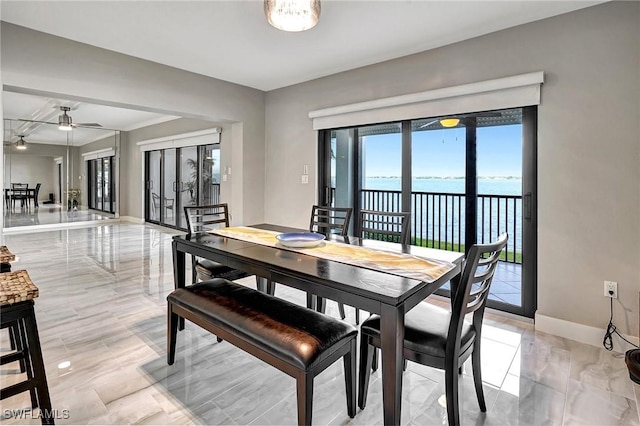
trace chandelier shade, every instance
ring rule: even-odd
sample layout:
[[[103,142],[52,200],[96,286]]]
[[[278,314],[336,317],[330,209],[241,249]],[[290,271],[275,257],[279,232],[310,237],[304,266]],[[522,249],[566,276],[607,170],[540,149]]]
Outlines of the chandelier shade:
[[[269,23],[276,28],[285,31],[295,32],[304,31],[314,27],[317,23],[319,19],[321,10],[320,0],[264,0],[264,12]]]

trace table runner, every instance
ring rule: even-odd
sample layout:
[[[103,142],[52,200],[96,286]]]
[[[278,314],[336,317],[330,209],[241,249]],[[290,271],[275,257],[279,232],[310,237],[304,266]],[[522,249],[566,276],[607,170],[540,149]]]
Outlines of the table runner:
[[[291,248],[283,245],[274,237],[280,233],[271,231],[247,227],[230,227],[207,231],[213,234],[240,240],[287,250],[338,262],[366,268],[426,282],[432,282],[456,266],[452,263],[439,260],[423,258],[408,254],[385,251],[330,241],[325,241],[317,247],[309,248]]]

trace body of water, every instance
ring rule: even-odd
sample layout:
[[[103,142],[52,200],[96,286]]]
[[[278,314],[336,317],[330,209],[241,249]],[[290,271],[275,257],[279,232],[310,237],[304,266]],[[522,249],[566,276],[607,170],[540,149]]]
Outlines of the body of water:
[[[465,193],[465,182],[464,178],[414,178],[412,181],[412,192],[419,192]],[[480,178],[478,181],[478,193],[490,195],[522,195],[522,180],[519,178]],[[365,182],[364,189],[387,190],[401,190],[401,179],[398,177],[366,177]]]

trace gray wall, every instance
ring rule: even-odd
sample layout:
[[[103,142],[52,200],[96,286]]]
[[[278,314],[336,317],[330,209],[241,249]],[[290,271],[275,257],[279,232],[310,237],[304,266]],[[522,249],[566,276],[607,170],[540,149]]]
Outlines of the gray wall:
[[[10,183],[27,183],[30,188],[35,188],[39,182],[41,185],[38,196],[38,200],[47,200],[49,193],[55,193],[55,180],[53,179],[55,168],[54,157],[27,155],[16,155],[11,157],[11,161],[7,165],[11,167],[5,168],[5,181],[6,187],[10,187]]]
[[[54,96],[69,99],[169,114],[184,117],[229,123],[231,145],[228,158],[234,172],[229,182],[231,189],[229,203],[234,219],[241,223],[262,222],[264,212],[264,92],[106,50],[2,22],[1,27],[2,82],[6,90]],[[142,195],[141,181],[131,180],[125,184],[133,199],[140,199]],[[120,210],[122,216],[136,216],[138,212],[128,210],[131,203],[123,203]],[[126,140],[122,137],[123,151]]]
[[[4,146],[4,186],[9,188],[11,182],[29,183],[30,187],[34,187],[38,182],[42,183],[39,195],[39,200],[47,200],[49,193],[54,193],[56,202],[60,202],[58,195],[57,180],[57,171],[54,159],[58,157],[62,158],[63,188],[66,182],[67,158],[67,145],[52,145],[27,142],[27,150],[18,150],[13,146]],[[77,148],[70,148],[69,152],[70,166],[77,155]],[[70,178],[70,187],[74,187],[79,181]]]
[[[502,31],[441,48],[335,75],[267,93],[266,101],[266,168],[265,220],[270,223],[306,227],[310,207],[316,199],[316,185],[299,183],[303,164],[309,164],[311,176],[316,174],[317,152],[316,135],[307,114],[310,110],[538,71],[545,71],[538,125],[539,242],[538,291],[538,314],[604,329],[609,319],[609,302],[603,296],[603,280],[618,281],[620,298],[616,306],[615,320],[622,332],[638,335],[638,298],[640,267],[640,2],[612,2]]]

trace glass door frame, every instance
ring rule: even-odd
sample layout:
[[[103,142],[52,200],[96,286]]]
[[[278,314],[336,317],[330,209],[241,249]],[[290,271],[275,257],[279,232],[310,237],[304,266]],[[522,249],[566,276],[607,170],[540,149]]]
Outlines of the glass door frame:
[[[181,223],[184,216],[183,211],[182,192],[187,190],[185,184],[181,179],[182,168],[181,157],[183,150],[192,148],[196,148],[196,171],[195,187],[197,204],[202,202],[201,173],[201,168],[203,160],[204,147],[212,144],[196,145],[181,147],[144,151],[145,186],[144,209],[145,221],[151,223],[174,229],[186,230],[186,223]],[[165,222],[166,209],[164,207],[164,202],[166,194],[165,180],[167,167],[171,167],[166,160],[166,151],[175,149],[175,164],[173,165],[175,173],[175,180],[172,186],[174,193],[173,215],[174,213],[175,223],[169,223]],[[151,211],[153,204],[151,200],[150,157],[152,152],[160,152],[159,180],[160,192],[159,191],[160,202],[158,220],[152,219]]]
[[[115,183],[113,177],[115,162],[115,156],[110,156],[87,160],[87,181],[88,207],[93,210],[96,210],[108,213],[115,213],[115,201],[114,197],[115,191]],[[109,163],[109,178],[105,179],[104,163],[106,158]],[[109,201],[105,202],[104,193],[108,185]],[[101,180],[97,178],[98,171],[100,171]],[[98,202],[98,191],[102,192]]]
[[[522,201],[523,205],[522,238],[522,251],[523,255],[521,285],[521,306],[514,305],[490,299],[487,303],[488,307],[533,318],[537,305],[537,118],[537,106],[522,107]],[[353,163],[351,167],[351,180],[354,184],[350,196],[355,218],[359,217],[360,208],[360,193],[363,187],[361,168],[361,149],[357,129],[366,125],[359,125],[350,127],[318,130],[318,178],[317,197],[319,205],[327,206],[331,205],[331,159],[333,154],[331,147],[331,131],[336,130],[344,130],[348,129],[353,131]],[[465,217],[475,220],[465,220],[465,247],[467,251],[477,240],[478,191],[477,174],[477,137],[475,125],[466,126],[465,181]],[[401,202],[403,211],[411,211],[411,124],[412,120],[397,120],[389,123],[402,123],[402,173]],[[354,220],[350,235],[359,235],[358,221]],[[450,297],[450,291],[441,289],[436,293]]]

